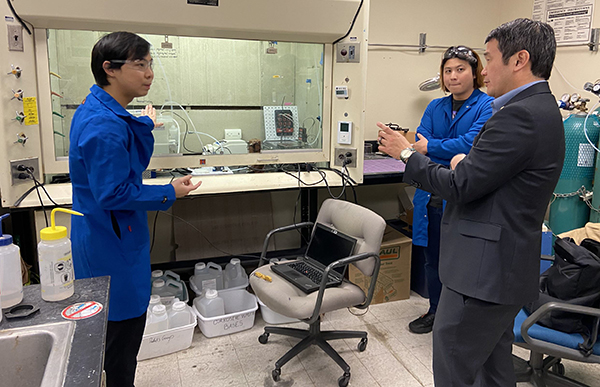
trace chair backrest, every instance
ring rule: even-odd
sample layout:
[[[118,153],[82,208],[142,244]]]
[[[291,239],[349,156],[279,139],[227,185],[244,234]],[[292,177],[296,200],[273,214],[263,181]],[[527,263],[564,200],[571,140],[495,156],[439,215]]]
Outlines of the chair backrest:
[[[334,228],[344,233],[357,239],[357,243],[355,249],[354,254],[369,252],[379,253],[380,248],[386,225],[385,220],[379,215],[368,209],[350,202],[334,199],[326,199],[323,203],[319,211],[316,222],[321,223]],[[355,265],[364,275],[371,276],[375,268],[376,259],[369,258],[362,261],[356,262]]]

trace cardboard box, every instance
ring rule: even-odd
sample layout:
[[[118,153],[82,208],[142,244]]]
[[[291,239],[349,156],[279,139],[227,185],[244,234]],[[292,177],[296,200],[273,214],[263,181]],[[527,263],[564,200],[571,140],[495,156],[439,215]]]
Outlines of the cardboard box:
[[[412,240],[398,231],[387,225],[384,235],[380,252],[381,266],[372,302],[374,304],[399,300],[408,299],[410,295],[411,258]],[[367,293],[371,278],[363,275],[362,272],[352,265],[349,266],[349,280],[362,288]]]

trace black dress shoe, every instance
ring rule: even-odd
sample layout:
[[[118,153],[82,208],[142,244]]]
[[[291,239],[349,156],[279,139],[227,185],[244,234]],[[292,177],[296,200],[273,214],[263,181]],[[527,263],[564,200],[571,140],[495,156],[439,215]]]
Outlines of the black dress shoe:
[[[420,334],[427,333],[431,332],[434,324],[435,314],[428,313],[421,316],[415,320],[409,323],[409,330],[414,333]]]

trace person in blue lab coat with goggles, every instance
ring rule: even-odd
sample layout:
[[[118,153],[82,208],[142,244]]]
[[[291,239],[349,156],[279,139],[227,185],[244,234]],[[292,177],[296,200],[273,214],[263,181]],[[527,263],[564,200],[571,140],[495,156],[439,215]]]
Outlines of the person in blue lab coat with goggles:
[[[446,166],[450,166],[450,160],[457,154],[469,152],[475,137],[492,114],[491,102],[493,98],[479,90],[483,86],[482,63],[477,53],[466,46],[452,46],[444,52],[440,67],[442,89],[452,95],[433,100],[427,107],[417,130],[417,141],[412,145],[416,151],[427,156],[433,161]],[[438,196],[417,188],[413,201],[414,206],[413,219],[413,254],[419,254],[424,257],[425,271],[430,307],[426,314],[409,323],[409,330],[414,333],[428,333],[432,331],[436,311],[442,288],[438,273],[439,259],[441,219],[445,202]]]
[[[107,377],[107,386],[133,386],[137,364],[136,360],[144,330],[151,289],[150,246],[147,211],[167,210],[177,198],[182,197],[199,187],[201,182],[193,184],[189,175],[166,185],[143,185],[142,173],[149,165],[154,143],[152,132],[156,124],[156,111],[150,104],[143,109],[141,117],[135,117],[124,109],[134,98],[147,95],[154,77],[149,42],[130,32],[116,32],[104,36],[96,43],[92,51],[91,67],[96,83],[73,117],[70,132],[69,164],[73,193],[73,208],[86,216],[72,218],[72,248],[76,279],[110,275],[110,297],[104,369]]]

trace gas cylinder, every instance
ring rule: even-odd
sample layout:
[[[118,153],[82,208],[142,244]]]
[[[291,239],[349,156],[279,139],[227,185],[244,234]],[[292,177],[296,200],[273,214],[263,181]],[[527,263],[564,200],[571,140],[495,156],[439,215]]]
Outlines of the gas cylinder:
[[[593,191],[592,206],[596,209],[600,209],[600,163],[598,160],[600,157],[600,153],[597,153],[595,166],[595,170]],[[596,211],[590,211],[590,222],[596,223],[600,222],[600,212]],[[597,113],[589,116],[588,121],[592,119],[592,116],[595,122],[600,121],[597,114],[599,109],[593,113]],[[589,126],[589,122],[587,125]]]
[[[567,117],[563,122],[565,134],[565,158],[563,168],[558,183],[554,190],[553,202],[550,207],[549,225],[553,233],[557,234],[585,226],[590,216],[590,209],[581,197],[583,190],[591,192],[595,169],[595,152],[594,148],[587,139],[584,130],[584,121],[586,126],[587,136],[597,148],[600,130],[600,124],[596,115],[588,115],[584,112],[577,112]]]

